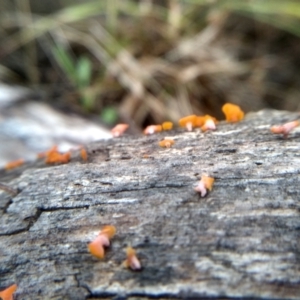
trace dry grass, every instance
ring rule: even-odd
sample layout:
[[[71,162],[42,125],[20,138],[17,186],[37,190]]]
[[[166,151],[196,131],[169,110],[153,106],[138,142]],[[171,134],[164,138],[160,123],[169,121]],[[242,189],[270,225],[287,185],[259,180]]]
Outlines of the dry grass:
[[[246,1],[228,0],[218,1],[174,0],[162,1],[142,0],[138,1],[126,0],[89,1],[76,3],[69,1],[62,7],[52,3],[52,11],[45,14],[34,1],[20,0],[14,5],[8,0],[0,16],[0,32],[2,48],[0,54],[0,79],[11,82],[20,77],[25,84],[50,91],[49,96],[55,101],[76,111],[87,111],[98,114],[108,107],[114,107],[122,121],[130,123],[139,128],[150,123],[160,123],[165,120],[176,122],[182,115],[210,113],[222,119],[220,107],[225,101],[239,104],[247,111],[270,106],[275,108],[295,110],[300,108],[298,101],[300,94],[298,85],[299,79],[300,59],[296,56],[299,51],[300,2],[291,0],[281,1]],[[115,119],[106,117],[112,123]]]

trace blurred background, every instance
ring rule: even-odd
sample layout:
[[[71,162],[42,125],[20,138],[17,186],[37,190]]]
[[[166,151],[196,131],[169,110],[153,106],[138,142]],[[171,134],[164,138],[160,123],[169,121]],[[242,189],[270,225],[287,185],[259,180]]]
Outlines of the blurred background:
[[[36,152],[43,151],[57,143],[62,151],[80,144],[103,138],[110,138],[109,129],[119,122],[130,123],[130,133],[139,133],[146,125],[161,123],[167,120],[176,123],[180,117],[191,114],[210,114],[219,119],[224,119],[221,108],[224,103],[231,102],[240,105],[245,112],[269,108],[295,111],[300,109],[300,0],[106,0],[1,0],[0,21],[0,157],[0,167],[7,161],[19,158],[33,159]]]

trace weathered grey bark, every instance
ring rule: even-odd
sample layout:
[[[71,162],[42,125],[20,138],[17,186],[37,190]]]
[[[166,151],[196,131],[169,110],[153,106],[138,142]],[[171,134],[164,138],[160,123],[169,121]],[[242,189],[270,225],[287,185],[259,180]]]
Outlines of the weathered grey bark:
[[[0,288],[15,283],[19,284],[15,299],[98,299],[105,296],[182,297],[214,297],[273,299],[300,299],[300,176],[300,130],[296,129],[286,140],[269,132],[270,125],[297,119],[300,114],[274,111],[263,111],[247,116],[246,120],[237,124],[220,123],[217,131],[208,133],[176,131],[167,134],[174,136],[177,141],[172,149],[160,149],[156,142],[166,135],[162,133],[152,136],[126,137],[92,144],[89,148],[89,163],[82,163],[78,158],[66,165],[47,167],[38,162],[39,168],[29,168],[7,184],[21,191],[15,197],[1,191],[0,258]],[[87,245],[105,224],[114,224],[118,230],[103,262],[88,254]],[[129,244],[135,247],[144,267],[141,272],[133,272],[122,267],[122,262],[125,258],[124,248]],[[204,172],[216,179],[214,187],[207,197],[201,198],[192,188]],[[9,177],[2,172],[2,180]]]

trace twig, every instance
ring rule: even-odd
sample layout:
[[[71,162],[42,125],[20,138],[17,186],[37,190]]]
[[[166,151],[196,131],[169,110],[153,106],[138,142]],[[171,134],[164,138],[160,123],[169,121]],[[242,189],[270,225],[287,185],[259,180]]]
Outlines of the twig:
[[[16,196],[18,193],[18,191],[7,185],[2,183],[0,183],[0,189],[3,190],[8,193],[13,194],[11,195]]]

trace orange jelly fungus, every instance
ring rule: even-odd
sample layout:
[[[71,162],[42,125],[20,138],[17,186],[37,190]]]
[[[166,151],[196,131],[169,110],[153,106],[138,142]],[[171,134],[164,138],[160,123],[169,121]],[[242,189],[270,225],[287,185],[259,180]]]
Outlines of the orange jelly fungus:
[[[18,285],[14,284],[4,290],[0,292],[0,298],[3,300],[13,300],[13,294],[16,290]]]
[[[124,262],[124,266],[133,270],[141,270],[141,264],[136,255],[136,251],[131,247],[127,247],[126,252],[127,258]]]
[[[104,252],[104,247],[108,247],[110,244],[110,239],[114,236],[116,232],[116,228],[115,227],[111,225],[106,225],[108,226],[103,227],[98,236],[92,242],[88,244],[88,248],[91,254],[101,259],[104,258],[105,250]]]
[[[62,154],[57,151],[50,151],[46,156],[46,160],[44,161],[48,164],[63,163],[68,163],[70,161],[71,153],[70,151],[67,152]]]
[[[195,127],[202,127],[204,125],[205,121],[205,116],[197,116],[196,119],[195,123]]]
[[[201,197],[203,197],[207,194],[207,190],[211,191],[214,183],[214,178],[203,175],[201,178],[201,179],[198,184],[194,189],[195,191],[200,193],[201,195]]]
[[[205,122],[205,123],[201,128],[202,131],[204,132],[208,130],[216,130],[216,125],[214,121],[210,119]]]
[[[80,155],[82,159],[82,160],[86,162],[88,159],[88,157],[86,149],[82,148],[80,150]]]
[[[166,122],[162,123],[162,129],[165,131],[174,129],[173,128],[173,123],[171,122]]]
[[[8,170],[10,170],[18,167],[24,164],[24,159],[20,159],[13,161],[9,162],[5,165],[5,169]]]
[[[150,135],[155,133],[163,131],[162,130],[162,126],[160,125],[151,125],[147,126],[144,130],[144,134],[146,135]]]
[[[203,124],[200,126],[202,131],[204,131],[204,132],[208,130],[216,130],[216,124],[218,121],[213,117],[209,115],[206,115],[202,117],[203,119]]]
[[[129,125],[127,124],[117,124],[112,130],[111,128],[111,132],[113,136],[114,137],[118,137],[120,136],[128,129]]]
[[[180,119],[179,121],[179,125],[180,127],[184,127],[187,128],[188,131],[192,131],[194,129],[192,128],[196,126],[196,120],[197,116],[195,115],[191,115]]]
[[[160,147],[169,148],[175,143],[173,139],[170,139],[166,138],[166,139],[159,141],[159,145]]]
[[[56,152],[58,151],[58,147],[56,145],[54,146],[49,150],[45,152],[38,153],[37,156],[39,158],[43,158],[48,156],[52,154],[50,153]]]
[[[299,121],[296,120],[296,121],[289,122],[282,125],[280,125],[272,126],[270,129],[272,133],[277,134],[283,134],[286,139],[288,135],[294,128],[295,128],[300,125]]]
[[[228,122],[232,122],[232,123],[241,121],[244,117],[244,113],[238,105],[236,105],[229,103],[227,103],[223,105],[222,110],[225,115],[227,123]]]
[[[196,119],[195,123],[195,127],[202,127],[205,123],[208,120],[212,120],[215,122],[213,123],[218,123],[217,119],[209,115],[206,115],[202,116],[197,116]]]
[[[49,150],[45,152],[38,153],[37,157],[40,158],[45,158],[45,163],[49,164],[62,163],[68,163],[70,160],[71,156],[71,152],[69,151],[65,153],[61,154],[62,153],[58,152],[58,147],[55,145]]]

